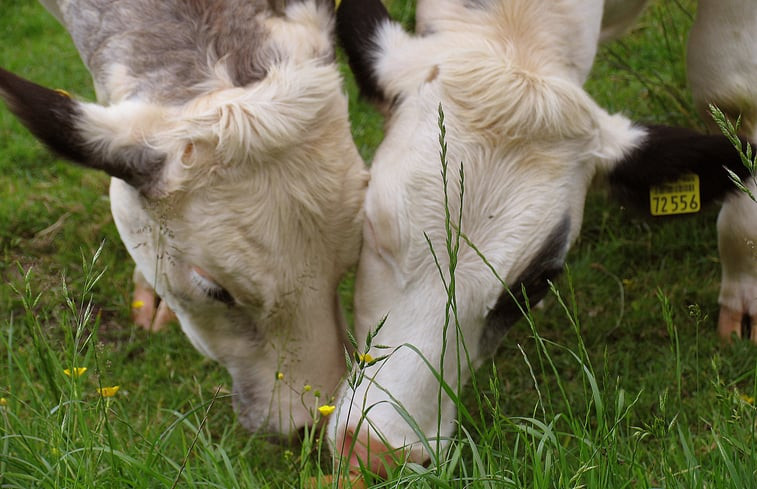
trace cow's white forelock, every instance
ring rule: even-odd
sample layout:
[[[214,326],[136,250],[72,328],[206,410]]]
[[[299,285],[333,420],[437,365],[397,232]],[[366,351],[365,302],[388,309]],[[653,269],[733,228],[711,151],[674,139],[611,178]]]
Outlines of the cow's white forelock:
[[[420,35],[429,35],[435,32],[463,34],[476,38],[483,43],[508,41],[518,46],[520,52],[517,56],[523,66],[539,66],[543,69],[551,67],[560,71],[574,82],[583,83],[588,75],[596,53],[604,2],[600,0],[563,0],[559,2],[532,1],[528,2],[500,2],[485,0],[470,2],[455,0],[423,0],[418,2],[416,10],[416,29]]]
[[[271,16],[266,19],[265,24],[270,31],[274,49],[288,53],[288,58],[297,61],[302,61],[320,58],[326,60],[333,55],[333,45],[332,35],[334,22],[332,13],[322,1],[314,5],[303,2],[289,2],[286,9],[286,22],[280,16]]]

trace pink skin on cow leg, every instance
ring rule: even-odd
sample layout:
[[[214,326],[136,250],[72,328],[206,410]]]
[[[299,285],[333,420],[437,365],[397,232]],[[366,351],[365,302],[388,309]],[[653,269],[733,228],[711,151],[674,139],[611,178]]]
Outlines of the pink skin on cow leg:
[[[161,330],[167,325],[172,322],[178,322],[177,317],[165,301],[161,301],[159,305],[153,322],[151,331],[156,332]]]
[[[132,305],[132,318],[135,324],[147,330],[152,330],[153,319],[155,315],[157,307],[157,297],[153,288],[149,286],[141,273],[135,268],[133,277],[134,285],[134,289]]]
[[[721,338],[726,341],[730,341],[731,336],[735,333],[737,337],[741,337],[742,316],[742,312],[725,307],[721,307],[719,313],[718,328],[718,332]]]
[[[135,285],[132,304],[132,318],[133,322],[144,329],[152,331],[152,321],[156,311],[156,297],[152,289],[143,287],[139,285]]]

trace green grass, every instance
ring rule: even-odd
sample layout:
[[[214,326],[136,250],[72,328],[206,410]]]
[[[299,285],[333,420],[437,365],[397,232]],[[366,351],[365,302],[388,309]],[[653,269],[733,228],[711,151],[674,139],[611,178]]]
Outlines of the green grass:
[[[757,348],[745,342],[721,345],[715,334],[719,272],[715,231],[716,208],[692,218],[654,220],[631,214],[597,192],[588,198],[583,231],[568,259],[569,267],[544,305],[509,331],[497,356],[483,366],[460,398],[462,419],[457,438],[436,466],[402,465],[382,487],[757,488],[757,411],[750,399],[757,395]],[[317,430],[290,444],[274,444],[245,432],[235,421],[228,395],[231,381],[222,368],[198,355],[177,328],[153,336],[131,326],[129,315],[131,263],[109,215],[106,176],[54,160],[7,112],[0,108],[0,275],[0,438],[0,487],[80,488],[101,487],[299,487],[303,479],[333,470]],[[631,35],[602,49],[588,89],[602,106],[644,121],[704,127],[694,112],[685,85],[684,62],[685,39],[694,1],[655,2]],[[0,27],[0,65],[35,81],[93,100],[91,82],[66,33],[40,6],[25,0],[3,0]],[[354,135],[362,155],[369,161],[381,138],[381,119],[349,86]],[[390,10],[408,23],[414,14],[409,3],[394,0]],[[120,385],[116,397],[100,398],[97,387]],[[84,366],[89,370],[77,379],[65,376],[62,369]],[[349,302],[350,283],[343,288]]]

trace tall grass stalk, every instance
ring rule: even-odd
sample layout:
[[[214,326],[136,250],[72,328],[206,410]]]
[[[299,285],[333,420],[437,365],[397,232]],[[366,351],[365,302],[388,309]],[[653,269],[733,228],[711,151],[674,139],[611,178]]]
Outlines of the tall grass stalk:
[[[757,197],[755,196],[747,182],[751,182],[751,188],[757,187],[757,155],[754,154],[752,144],[748,142],[743,144],[738,135],[741,124],[741,116],[733,124],[724,113],[715,105],[710,105],[709,108],[710,113],[715,123],[723,134],[727,137],[740,156],[743,165],[748,171],[750,176],[746,182],[730,169],[726,168],[730,179],[739,190],[750,197],[753,201],[757,202]]]

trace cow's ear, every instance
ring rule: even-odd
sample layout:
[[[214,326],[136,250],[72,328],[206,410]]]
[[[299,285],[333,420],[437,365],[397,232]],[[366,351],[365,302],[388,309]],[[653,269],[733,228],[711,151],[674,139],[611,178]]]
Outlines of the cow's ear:
[[[374,66],[380,53],[378,39],[382,26],[393,22],[388,12],[380,0],[342,0],[337,10],[336,23],[337,36],[347,55],[350,66],[360,90],[361,95],[378,104],[383,104],[387,102],[385,94],[382,89]]]
[[[739,153],[725,136],[717,135],[705,135],[689,129],[663,126],[637,126],[643,129],[644,134],[613,166],[608,173],[608,181],[613,194],[629,205],[642,209],[649,208],[650,187],[674,181],[688,174],[694,174],[699,177],[701,202],[704,204],[723,197],[727,192],[735,191],[736,187],[730,179],[727,169],[742,178],[748,176],[748,170],[742,163]]]
[[[138,128],[146,121],[150,124],[155,118],[155,108],[147,105],[129,102],[110,107],[78,102],[65,92],[58,90],[51,90],[26,80],[0,68],[0,94],[10,109],[31,132],[54,152],[69,160],[87,167],[101,170],[114,177],[120,178],[147,195],[153,191],[166,160],[166,155],[147,145],[145,133]]]

